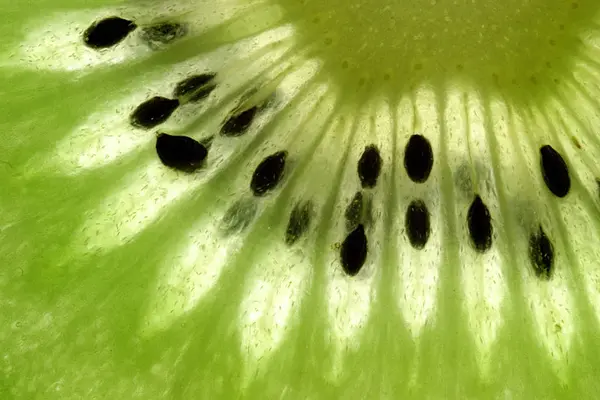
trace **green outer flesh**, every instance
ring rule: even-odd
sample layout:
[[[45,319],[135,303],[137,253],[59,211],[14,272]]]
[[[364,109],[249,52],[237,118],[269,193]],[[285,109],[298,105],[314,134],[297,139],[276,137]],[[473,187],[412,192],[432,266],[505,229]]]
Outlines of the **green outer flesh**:
[[[527,169],[503,170],[499,140],[487,135],[492,159],[483,161],[499,187],[495,230],[506,240],[497,240],[506,285],[501,325],[487,355],[481,349],[469,321],[475,315],[465,306],[460,274],[472,251],[466,246],[459,210],[465,201],[452,183],[453,154],[436,152],[438,194],[444,204],[439,282],[433,313],[415,340],[398,307],[398,269],[401,263],[392,240],[379,248],[379,273],[373,281],[376,292],[366,326],[352,342],[358,346],[336,360],[336,344],[331,342],[326,287],[329,275],[333,220],[321,219],[311,234],[317,245],[307,244],[311,277],[279,348],[256,361],[240,351],[240,308],[257,273],[255,267],[282,236],[293,191],[286,186],[259,218],[240,252],[232,256],[217,284],[194,308],[157,331],[142,333],[154,301],[163,299],[157,289],[166,260],[177,263],[173,251],[193,228],[195,220],[238,199],[239,176],[252,165],[252,149],[243,154],[238,165],[230,166],[124,245],[80,253],[75,242],[83,224],[95,217],[102,200],[117,192],[130,172],[154,156],[150,146],[103,167],[70,175],[38,166],[76,126],[107,103],[127,96],[123,88],[139,80],[141,72],[183,61],[195,48],[182,46],[132,62],[82,73],[4,66],[0,77],[2,119],[0,177],[0,399],[229,399],[240,398],[327,399],[331,398],[538,399],[592,398],[597,393],[600,368],[597,309],[583,283],[600,276],[600,260],[575,246],[584,239],[589,247],[598,247],[598,193],[581,170],[571,169],[574,188],[564,203],[532,186],[517,193],[509,181],[528,182]],[[528,69],[541,68],[542,62],[529,62],[520,55],[507,55],[510,62],[502,66],[500,54],[477,65],[478,47],[469,49],[447,64],[462,65],[460,71],[448,72],[424,62],[412,79],[403,79],[415,65],[386,59],[378,64],[358,54],[348,68],[340,68],[335,62],[353,54],[338,41],[348,35],[342,22],[356,15],[342,12],[337,32],[327,21],[336,48],[332,51],[317,41],[302,13],[285,2],[281,15],[262,22],[275,26],[288,18],[298,24],[297,48],[316,43],[309,54],[325,61],[318,77],[330,83],[334,95],[342,99],[336,106],[335,115],[349,116],[367,99],[390,96],[395,101],[423,84],[431,85],[438,108],[445,106],[445,93],[453,87],[474,88],[484,99],[503,99],[508,106],[534,118],[557,89],[570,108],[578,107],[577,91],[594,94],[600,54],[589,46],[569,43],[562,50],[550,49],[516,35],[515,43],[555,62],[552,74],[543,71],[533,83]],[[576,204],[593,234],[587,234],[566,214],[550,223],[558,252],[556,268],[564,271],[567,290],[573,300],[573,337],[561,361],[552,358],[540,337],[531,312],[530,282],[536,282],[529,271],[519,224],[531,213],[518,209],[521,204],[538,211],[544,222]],[[8,19],[0,28],[7,49],[18,47],[24,22],[52,11],[111,6],[107,1],[36,1],[29,9],[7,1]],[[393,205],[410,200],[399,154],[388,169],[383,226],[385,237],[400,237],[402,215]],[[580,17],[565,20],[566,29],[576,30],[580,26],[597,35],[597,6],[582,1]],[[222,28],[207,34],[215,43],[238,40],[259,28],[247,22],[233,30]],[[583,59],[593,66],[586,82],[569,74],[574,63]],[[534,133],[511,140],[517,146],[537,146],[551,135]],[[337,185],[322,205],[339,220],[344,208],[335,204]],[[589,88],[554,89],[547,83],[555,79]],[[323,12],[316,1],[303,2],[307,16]],[[450,57],[450,41],[462,38],[452,37],[440,43],[442,60]],[[539,22],[544,13],[531,17],[542,33],[551,32],[552,25]],[[429,131],[431,120],[413,120],[415,131]],[[596,160],[594,142],[581,160]],[[448,140],[451,130],[440,116],[440,129]],[[490,131],[496,122],[483,118],[484,130]],[[374,64],[364,75],[366,85],[360,86],[357,76]],[[348,180],[341,175],[331,178],[342,187]],[[377,21],[378,13],[364,13],[366,21]],[[527,128],[540,127],[532,119],[524,121]],[[563,147],[571,140],[559,129]],[[396,64],[398,73],[382,78]],[[413,57],[416,50],[409,47],[403,55]],[[538,175],[530,179],[545,190]],[[572,328],[556,325],[557,333]],[[582,128],[581,137],[594,139]],[[586,123],[595,120],[583,111]],[[553,285],[544,289],[553,297]],[[354,174],[355,161],[347,161]],[[340,151],[339,159],[352,156]],[[463,65],[470,58],[474,66]]]

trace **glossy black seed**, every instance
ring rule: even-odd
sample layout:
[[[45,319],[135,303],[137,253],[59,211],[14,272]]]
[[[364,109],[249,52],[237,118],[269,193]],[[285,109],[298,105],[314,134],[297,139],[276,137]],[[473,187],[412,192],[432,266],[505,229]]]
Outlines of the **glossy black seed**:
[[[145,41],[152,47],[168,44],[186,35],[187,34],[187,30],[186,26],[179,23],[170,23],[161,23],[149,26],[144,28],[141,33],[141,38]]]
[[[243,232],[248,227],[255,216],[257,211],[257,204],[252,198],[242,198],[237,201],[228,209],[224,215],[220,226],[221,230],[225,236],[229,236],[235,234]]]
[[[531,234],[529,241],[529,257],[535,273],[537,277],[544,279],[551,279],[553,271],[554,251],[553,245],[540,225],[538,232]]]
[[[345,212],[346,226],[347,230],[353,230],[361,222],[363,211],[363,197],[362,192],[357,191],[354,196],[346,208]]]
[[[556,196],[561,198],[566,196],[570,189],[571,183],[567,165],[561,155],[549,145],[545,145],[540,149],[541,159],[541,166],[543,178],[549,190]]]
[[[283,177],[287,153],[286,151],[280,151],[264,158],[256,168],[251,179],[250,187],[255,196],[259,197],[265,195],[270,191],[275,188]]]
[[[493,230],[490,213],[487,207],[483,202],[480,196],[476,195],[469,209],[467,217],[468,229],[472,243],[477,251],[482,252],[488,251],[492,244],[492,236]]]
[[[114,46],[120,42],[138,27],[133,21],[132,21],[117,17],[109,17],[95,22],[89,27],[86,30],[83,35],[84,43],[91,48],[98,49],[106,48]]]
[[[405,226],[408,238],[412,246],[416,249],[423,249],[429,239],[430,231],[430,215],[425,203],[421,200],[414,200],[408,206],[405,217]]]
[[[163,133],[160,133],[157,138],[156,145],[156,150],[160,160],[165,165],[172,168],[188,172],[192,172],[200,167],[207,156],[208,152],[205,146],[193,139],[185,136],[174,136]]]
[[[221,129],[221,135],[229,137],[235,137],[243,135],[251,125],[254,118],[259,108],[255,106],[232,116],[227,119],[223,125]]]
[[[308,201],[303,203],[298,203],[293,209],[290,215],[284,239],[285,243],[290,246],[294,244],[309,228],[312,212],[312,203]]]
[[[341,262],[343,269],[348,275],[353,276],[358,274],[365,262],[367,254],[368,246],[367,238],[365,234],[364,226],[360,224],[351,232],[347,236],[341,245],[340,254]]]
[[[131,124],[136,127],[140,128],[149,129],[153,128],[165,122],[178,107],[179,107],[180,103],[178,99],[170,99],[158,96],[156,96],[139,105],[133,112],[130,117]]]
[[[368,145],[365,149],[360,159],[359,160],[357,169],[361,184],[365,188],[373,188],[376,184],[381,171],[382,163],[382,159],[376,146],[374,145]]]
[[[174,97],[180,98],[183,97],[189,98],[189,102],[197,102],[207,97],[217,86],[212,82],[216,74],[210,74],[202,74],[189,77],[177,83],[173,93]]]
[[[413,182],[421,183],[425,182],[428,178],[432,169],[433,163],[433,155],[432,148],[428,140],[422,135],[415,134],[411,136],[405,149],[404,160],[404,165],[408,175]]]

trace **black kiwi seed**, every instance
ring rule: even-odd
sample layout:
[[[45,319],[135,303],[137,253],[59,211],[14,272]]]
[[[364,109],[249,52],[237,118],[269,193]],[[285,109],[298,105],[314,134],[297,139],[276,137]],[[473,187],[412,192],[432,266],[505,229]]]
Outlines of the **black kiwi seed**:
[[[160,96],[156,96],[140,104],[133,112],[130,117],[130,121],[132,125],[139,128],[150,129],[155,127],[165,122],[180,105],[179,99],[170,99]]]
[[[112,16],[95,22],[85,30],[83,37],[84,43],[89,47],[95,49],[101,49],[114,46],[120,42],[136,29],[137,25],[132,21],[118,17]]]
[[[341,245],[340,254],[342,267],[346,274],[353,276],[357,275],[365,263],[368,249],[368,244],[363,224],[359,224],[353,231],[349,233]]]
[[[220,229],[226,237],[243,231],[248,227],[255,216],[257,211],[257,202],[250,198],[244,197],[233,203],[225,213],[221,222]]]
[[[192,138],[185,136],[174,136],[163,133],[160,133],[157,138],[156,145],[156,150],[160,160],[165,165],[172,168],[188,172],[191,172],[201,167],[208,153],[208,151],[206,147]]]
[[[284,241],[288,246],[292,245],[309,229],[313,206],[311,201],[308,201],[296,204],[290,215],[285,235]]]
[[[411,136],[405,148],[404,161],[404,165],[407,173],[411,180],[417,183],[424,183],[428,178],[432,169],[433,163],[433,155],[432,148],[428,140],[422,135],[415,134]]]
[[[215,78],[215,73],[205,73],[207,74],[193,75],[177,83],[173,93],[174,97],[180,98],[183,97],[189,97],[189,102],[197,102],[207,97],[217,86],[211,81]]]
[[[255,169],[251,180],[250,187],[254,195],[258,197],[264,196],[278,185],[283,176],[287,155],[287,151],[280,151],[264,158]]]
[[[429,239],[430,231],[430,216],[426,204],[421,200],[413,200],[408,206],[405,217],[405,226],[408,238],[411,244],[414,248],[419,250],[423,249]]]
[[[346,208],[345,212],[346,226],[347,230],[350,231],[354,229],[361,221],[362,216],[363,212],[363,197],[362,192],[357,191],[354,196]]]
[[[532,233],[529,239],[529,257],[533,267],[534,272],[538,278],[549,280],[552,277],[554,257],[554,249],[550,240],[546,235],[541,226],[539,226],[538,232]]]
[[[374,145],[368,145],[364,150],[361,157],[358,162],[357,171],[363,188],[373,188],[376,184],[381,171],[382,163],[382,159],[376,146]]]
[[[545,145],[540,148],[541,160],[540,164],[544,181],[549,190],[556,196],[560,198],[565,197],[569,192],[571,184],[569,173],[567,165],[561,155],[549,145]]]
[[[476,195],[469,209],[467,217],[468,228],[471,240],[473,245],[476,250],[483,253],[491,248],[492,242],[492,236],[493,230],[490,213],[487,207],[483,202],[480,196]]]
[[[252,123],[254,118],[258,111],[258,107],[254,106],[246,110],[231,116],[226,120],[221,129],[221,135],[229,137],[235,137],[243,135],[245,133]]]
[[[141,38],[148,43],[151,47],[155,47],[159,45],[169,44],[175,40],[187,35],[187,28],[183,25],[179,23],[174,23],[166,22],[148,26],[142,29]]]

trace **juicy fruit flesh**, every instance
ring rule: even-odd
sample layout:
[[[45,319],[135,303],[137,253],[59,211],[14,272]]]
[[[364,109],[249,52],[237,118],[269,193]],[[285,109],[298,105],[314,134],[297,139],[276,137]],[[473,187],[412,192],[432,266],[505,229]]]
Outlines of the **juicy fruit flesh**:
[[[291,19],[297,22],[302,44],[323,59],[333,75],[344,78],[343,82],[360,81],[369,86],[407,91],[419,83],[427,82],[437,86],[446,81],[459,80],[492,91],[498,91],[520,101],[526,100],[537,85],[551,87],[568,73],[574,56],[582,50],[581,42],[574,35],[580,28],[591,26],[599,7],[595,1],[534,0],[530,1],[455,0],[405,1],[394,2],[385,0],[351,1],[290,0],[282,2]]]
[[[597,7],[591,2],[510,2],[501,7],[492,1],[383,3],[306,2],[224,3],[185,1],[79,11],[60,11],[57,25],[50,12],[9,24],[16,31],[27,25],[5,61],[3,108],[12,119],[6,122],[1,228],[4,271],[0,298],[6,310],[0,394],[7,398],[239,398],[341,398],[547,398],[592,397],[596,390],[598,317],[600,313],[597,154]],[[119,14],[139,27],[116,45],[101,52],[84,47],[81,33],[96,20]],[[181,173],[158,160],[156,130],[196,140],[192,172]],[[184,95],[166,111],[152,109],[147,124],[130,124],[136,108],[154,97],[176,98],[178,84],[194,76],[212,77],[193,96]],[[407,210],[416,203],[428,207],[407,224]],[[416,133],[423,136],[415,161],[409,143]],[[182,160],[170,152],[171,165]]]

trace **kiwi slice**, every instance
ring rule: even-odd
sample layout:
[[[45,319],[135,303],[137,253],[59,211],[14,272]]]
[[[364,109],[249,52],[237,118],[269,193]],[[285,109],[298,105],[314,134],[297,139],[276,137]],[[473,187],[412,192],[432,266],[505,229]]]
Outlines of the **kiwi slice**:
[[[329,0],[171,0],[36,0],[5,3],[1,58],[0,249],[0,399],[559,399],[596,397],[600,367],[600,164],[600,4],[592,0]]]

